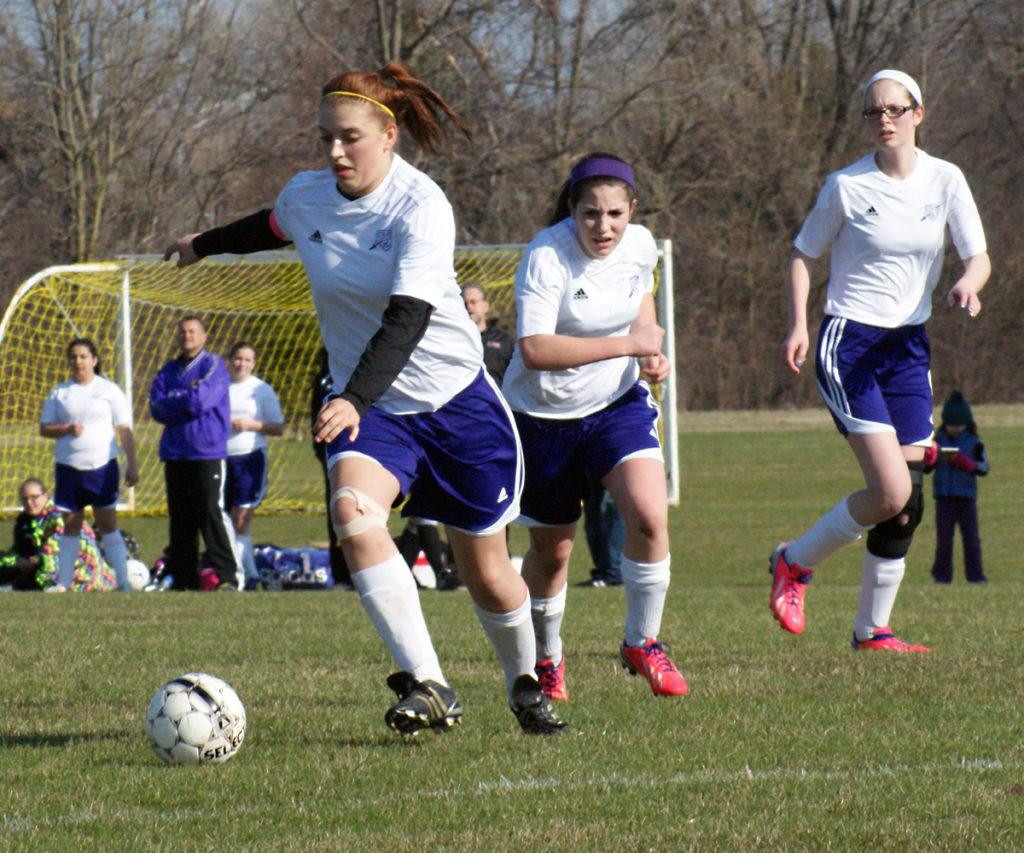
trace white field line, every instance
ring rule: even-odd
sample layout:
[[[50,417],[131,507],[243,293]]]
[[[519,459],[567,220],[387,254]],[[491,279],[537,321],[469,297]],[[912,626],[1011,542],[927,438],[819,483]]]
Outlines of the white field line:
[[[411,796],[444,800],[496,794],[540,791],[576,792],[589,789],[621,789],[669,787],[686,787],[696,784],[727,784],[787,780],[822,782],[853,779],[861,780],[954,773],[981,775],[990,770],[1024,770],[1024,761],[961,757],[960,761],[947,763],[880,765],[840,770],[814,770],[796,767],[783,767],[755,771],[748,767],[734,770],[712,770],[678,773],[662,778],[647,776],[604,775],[587,778],[562,779],[556,776],[511,778],[501,775],[494,781],[482,781],[465,788],[418,791],[404,789],[382,797],[346,799],[346,807],[386,807],[396,800],[406,800]],[[121,806],[110,810],[86,809],[58,816],[37,817],[0,812],[0,839],[9,834],[31,832],[41,829],[115,821],[132,822],[144,817],[155,817],[163,824],[193,824],[197,819],[210,816],[211,810],[178,808],[154,812]],[[255,814],[266,815],[266,803],[234,803],[230,809],[232,815]]]

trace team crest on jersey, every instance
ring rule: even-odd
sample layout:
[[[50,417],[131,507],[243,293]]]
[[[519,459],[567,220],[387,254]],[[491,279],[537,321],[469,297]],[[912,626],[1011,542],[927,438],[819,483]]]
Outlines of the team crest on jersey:
[[[630,279],[629,283],[629,287],[628,298],[631,299],[636,296],[636,295],[639,290],[639,275],[635,275]]]
[[[370,251],[378,248],[385,252],[389,252],[392,248],[393,244],[392,233],[392,229],[380,229],[376,231],[376,237],[370,247]]]
[[[924,214],[921,219],[921,221],[930,221],[938,219],[943,205],[929,204],[930,205],[925,205]]]

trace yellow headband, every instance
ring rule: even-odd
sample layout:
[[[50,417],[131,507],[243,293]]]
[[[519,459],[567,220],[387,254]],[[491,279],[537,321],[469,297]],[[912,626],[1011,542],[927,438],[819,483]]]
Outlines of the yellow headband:
[[[325,93],[324,97],[335,95],[340,95],[358,98],[365,100],[379,107],[387,113],[393,120],[396,118],[392,110],[380,102],[368,96],[358,93],[347,91],[332,91]]]

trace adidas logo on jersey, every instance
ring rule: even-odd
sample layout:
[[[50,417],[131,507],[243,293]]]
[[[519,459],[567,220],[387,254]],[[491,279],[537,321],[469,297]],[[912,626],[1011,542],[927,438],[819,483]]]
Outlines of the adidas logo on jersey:
[[[310,242],[323,244],[323,240],[320,230],[315,230],[312,235],[308,238]]]
[[[504,487],[502,487],[499,494],[497,501],[499,504],[507,500],[508,500],[508,495]]]
[[[573,294],[573,300],[588,300],[589,298],[585,291],[582,287]]]
[[[879,216],[879,214],[872,204],[864,215],[868,216]]]

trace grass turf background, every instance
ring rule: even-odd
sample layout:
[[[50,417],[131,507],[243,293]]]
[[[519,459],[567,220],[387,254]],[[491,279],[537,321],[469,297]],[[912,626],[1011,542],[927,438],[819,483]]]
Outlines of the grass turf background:
[[[524,737],[505,705],[498,666],[464,592],[422,592],[423,606],[443,665],[466,708],[466,723],[452,732],[402,740],[384,728],[383,713],[392,700],[383,682],[392,664],[353,593],[0,595],[0,850],[449,850],[922,849],[1003,850],[1024,847],[1024,762],[1020,689],[1024,601],[1022,499],[1024,416],[1018,407],[977,407],[975,413],[993,468],[980,486],[979,511],[989,586],[967,587],[958,553],[954,585],[937,588],[928,575],[935,538],[930,499],[892,620],[898,636],[934,647],[933,655],[854,654],[848,647],[860,573],[860,547],[846,548],[820,567],[808,592],[808,629],[798,638],[780,631],[767,609],[767,557],[775,543],[798,534],[860,480],[852,456],[820,413],[687,415],[682,436],[683,500],[670,514],[674,574],[661,632],[691,687],[684,700],[660,700],[616,663],[624,606],[621,589],[570,589],[564,631],[570,701],[560,707],[572,732],[555,740]],[[143,733],[144,708],[160,683],[195,668],[215,673],[233,684],[248,709],[248,738],[236,758],[220,768],[166,768],[150,751]],[[253,538],[300,546],[324,537],[322,517],[256,517]],[[139,537],[147,563],[162,549],[165,520],[132,518],[122,523]],[[584,580],[590,567],[581,533],[570,581]],[[513,529],[512,551],[523,553],[524,531]]]

